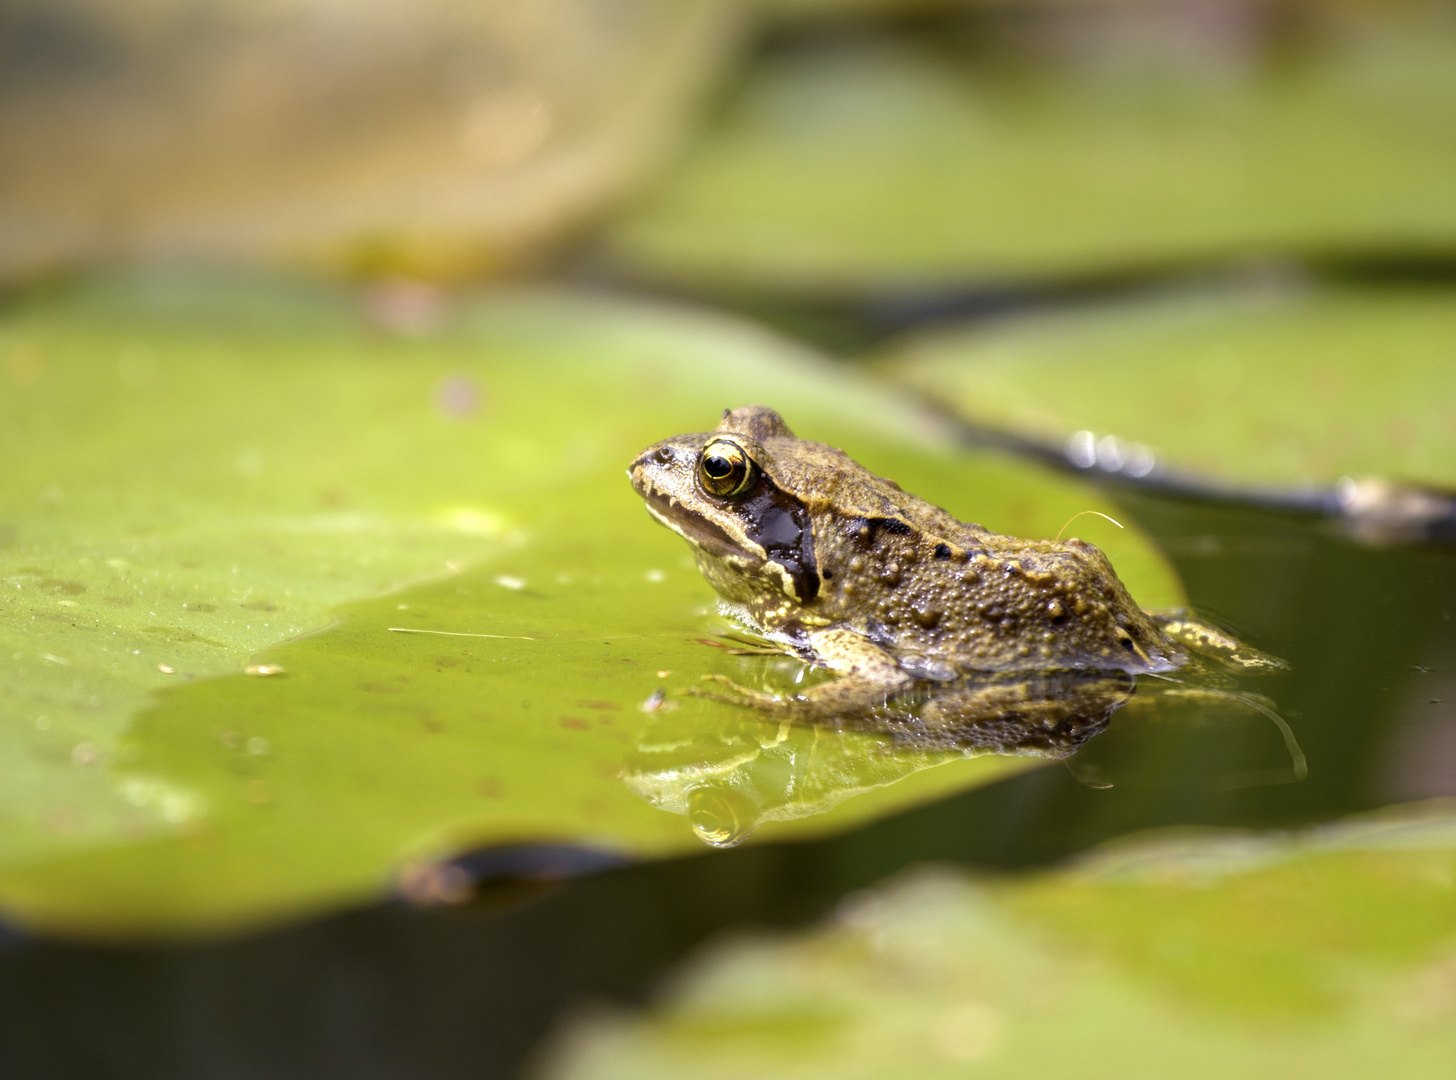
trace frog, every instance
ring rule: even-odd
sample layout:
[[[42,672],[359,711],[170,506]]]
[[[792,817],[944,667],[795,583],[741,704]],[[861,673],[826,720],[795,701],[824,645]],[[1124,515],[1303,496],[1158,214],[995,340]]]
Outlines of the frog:
[[[679,435],[651,444],[633,459],[627,474],[651,517],[687,541],[702,575],[721,598],[720,608],[763,643],[749,648],[791,653],[829,674],[829,679],[790,694],[750,689],[722,675],[709,675],[692,693],[751,707],[781,718],[821,723],[897,717],[904,737],[928,746],[979,738],[984,747],[1065,756],[1106,725],[1108,716],[1130,697],[1138,676],[1160,676],[1186,665],[1191,649],[1250,667],[1273,661],[1186,610],[1150,611],[1138,606],[1101,549],[1081,539],[1029,539],[1002,534],[958,518],[860,465],[841,449],[796,436],[778,412],[764,405],[726,409],[713,431]],[[889,706],[913,698],[917,706],[912,722]]]

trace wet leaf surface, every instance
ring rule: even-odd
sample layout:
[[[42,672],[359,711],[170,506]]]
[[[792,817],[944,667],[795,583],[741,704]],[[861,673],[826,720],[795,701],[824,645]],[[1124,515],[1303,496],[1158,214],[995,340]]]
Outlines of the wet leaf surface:
[[[1073,433],[1086,430],[1088,458],[1100,452],[1124,472],[1135,467],[1134,457],[1154,452],[1147,462],[1203,479],[1259,486],[1332,485],[1342,477],[1377,476],[1450,488],[1456,479],[1456,292],[1445,288],[1304,288],[1288,286],[1164,296],[1011,319],[987,326],[938,330],[907,338],[888,349],[878,370],[935,399],[976,424],[1062,447]]]
[[[1318,257],[1448,256],[1456,241],[1456,145],[1446,136],[1456,118],[1456,34],[1447,22],[1403,28],[1398,22],[1354,39],[1331,33],[1291,57],[1256,46],[1221,55],[1204,27],[1164,27],[1172,36],[1145,56],[1115,51],[1128,38],[1073,19],[1050,49],[1071,63],[1018,65],[895,43],[820,45],[769,53],[723,119],[640,208],[607,229],[605,251],[629,274],[717,291],[825,297],[888,297],[1134,273],[1272,251]],[[1179,49],[1179,40],[1208,40],[1210,55]]]
[[[681,540],[649,521],[622,472],[637,449],[668,434],[711,426],[722,407],[757,400],[777,406],[802,434],[827,440],[963,517],[1021,535],[1053,536],[1070,515],[1106,504],[1073,483],[1001,457],[957,457],[924,416],[883,390],[749,326],[689,311],[557,292],[509,292],[446,306],[434,331],[401,336],[358,314],[350,297],[276,285],[152,279],[99,286],[10,311],[0,328],[6,383],[0,432],[6,464],[0,557],[0,640],[5,780],[0,808],[0,899],[11,918],[53,930],[104,935],[185,933],[225,927],[379,895],[403,868],[484,844],[565,843],[635,858],[702,850],[685,818],[655,808],[624,781],[649,731],[670,720],[703,741],[706,765],[775,740],[778,729],[727,705],[670,696],[710,671],[760,678],[766,660],[732,657],[701,642],[724,628]],[[1026,760],[923,755],[909,767],[883,768],[884,738],[845,733],[830,753],[797,755],[786,779],[837,793],[827,814],[764,821],[762,839],[834,830],[1028,766]],[[1177,579],[1138,533],[1078,528],[1106,548],[1139,601],[1152,606],[1181,601]],[[677,712],[641,712],[660,687]]]
[[[948,869],[924,869],[846,899],[834,919],[795,935],[729,938],[687,962],[654,1008],[639,1014],[602,1014],[565,1027],[545,1075],[557,1078],[691,1076],[839,1077],[960,1076],[1088,1075],[1284,1076],[1309,1071],[1325,1076],[1445,1077],[1456,1046],[1456,827],[1447,802],[1283,838],[1219,832],[1156,834],[1125,840],[1067,870],[994,883]]]

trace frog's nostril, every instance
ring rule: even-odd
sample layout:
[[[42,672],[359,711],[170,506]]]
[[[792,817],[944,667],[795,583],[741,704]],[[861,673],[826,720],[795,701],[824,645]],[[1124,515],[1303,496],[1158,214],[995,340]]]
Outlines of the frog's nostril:
[[[654,452],[653,457],[660,463],[665,464],[670,463],[673,459],[673,453],[668,447],[660,447]]]

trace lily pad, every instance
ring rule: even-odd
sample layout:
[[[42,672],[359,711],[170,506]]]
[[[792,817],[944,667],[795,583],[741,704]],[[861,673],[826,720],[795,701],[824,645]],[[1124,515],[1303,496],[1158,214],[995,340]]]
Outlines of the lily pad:
[[[874,297],[1121,275],[1272,251],[1317,257],[1451,256],[1456,240],[1456,33],[1447,19],[1430,25],[1395,23],[1358,36],[1331,34],[1295,58],[1246,55],[1208,65],[1173,48],[1146,71],[1118,54],[1081,66],[969,60],[903,44],[851,42],[774,52],[761,62],[725,116],[635,212],[613,222],[602,241],[607,256],[631,275],[713,291],[837,298]],[[1059,41],[1100,40],[1075,23]]]
[[[821,1077],[980,1076],[1208,1076],[1445,1077],[1456,1052],[1456,904],[1456,823],[1446,806],[1387,820],[1337,826],[1291,840],[1222,834],[1129,840],[1071,870],[991,885],[950,869],[921,870],[851,900],[827,923],[798,935],[727,940],[690,961],[650,1011],[579,1019],[560,1035],[547,1076],[559,1080],[605,1077]]]
[[[1228,291],[1147,299],[918,334],[890,347],[879,370],[938,400],[974,424],[1062,447],[1074,433],[1084,432],[1072,454],[1086,467],[1097,463],[1098,442],[1107,437],[1101,465],[1142,474],[1157,466],[1211,480],[1250,486],[1332,485],[1343,477],[1374,477],[1456,488],[1456,292],[1446,288],[1345,288]]]
[[[805,435],[823,437],[962,516],[1024,535],[1053,535],[1073,513],[1106,505],[1074,483],[1007,458],[959,456],[916,409],[810,353],[741,323],[674,308],[551,291],[505,292],[454,304],[434,334],[403,338],[372,325],[345,295],[283,287],[153,281],[115,284],[12,310],[0,325],[7,390],[0,402],[0,452],[7,464],[0,515],[0,729],[4,742],[0,811],[0,903],[10,918],[52,930],[91,934],[166,934],[216,929],[380,895],[403,865],[495,843],[568,843],[630,859],[702,850],[686,819],[654,807],[626,781],[666,713],[638,711],[660,689],[709,765],[778,730],[729,705],[671,696],[711,671],[753,678],[753,663],[701,642],[725,629],[682,541],[650,521],[622,473],[634,452],[664,435],[711,426],[724,406],[759,400],[778,406]],[[757,838],[837,829],[1025,767],[1027,760],[922,755],[907,766],[883,769],[884,739],[846,732],[833,753],[798,757],[798,779],[830,792],[823,814],[767,820]],[[1091,518],[1077,530],[1105,546],[1135,595],[1148,606],[1181,602],[1178,581],[1144,539]]]
[[[338,5],[330,0],[302,0],[261,6],[249,0],[170,0],[159,4],[118,5],[102,0],[10,0],[0,49],[0,145],[0,280],[18,281],[127,254],[283,261],[372,274],[397,273],[456,279],[535,259],[654,170],[735,48],[738,15],[724,0],[501,0],[482,6],[443,0]]]

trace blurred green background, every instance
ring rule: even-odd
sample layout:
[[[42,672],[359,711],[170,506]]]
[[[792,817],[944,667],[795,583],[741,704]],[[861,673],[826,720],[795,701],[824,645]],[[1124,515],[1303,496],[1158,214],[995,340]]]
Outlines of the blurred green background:
[[[1448,1075],[1456,1054],[1456,563],[1456,7],[1414,0],[0,0],[0,1071],[8,1076],[325,1077]],[[637,449],[755,401],[968,521],[1045,538],[1083,510],[1075,531],[1106,549],[1140,603],[1199,607],[1294,667],[1236,688],[1273,702],[1310,761],[1303,784],[1251,784],[1289,765],[1279,730],[1238,702],[1142,700],[1067,763],[906,750],[875,734],[788,729],[677,692],[709,672],[786,687],[802,670],[704,645],[729,629],[679,541],[648,521],[620,473]]]

